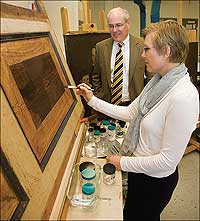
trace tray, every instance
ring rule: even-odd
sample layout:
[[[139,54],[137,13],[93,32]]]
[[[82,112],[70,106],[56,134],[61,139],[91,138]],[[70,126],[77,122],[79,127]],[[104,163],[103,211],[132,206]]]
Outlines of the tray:
[[[92,162],[88,161],[86,162],[82,162],[74,165],[74,166],[71,173],[70,178],[67,189],[67,197],[70,202],[72,206],[81,208],[85,208],[92,207],[96,204],[97,200],[99,197],[100,189],[101,167],[99,164]],[[95,186],[95,191],[92,198],[90,199],[86,199],[83,197],[82,190],[83,180],[81,174],[81,170],[85,169],[86,168],[94,169],[96,173],[96,176],[94,180],[93,181],[89,181],[87,182],[92,182]]]

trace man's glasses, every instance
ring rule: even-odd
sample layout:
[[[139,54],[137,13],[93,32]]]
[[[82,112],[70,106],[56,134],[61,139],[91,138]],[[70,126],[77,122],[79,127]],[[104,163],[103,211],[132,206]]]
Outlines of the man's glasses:
[[[114,30],[114,27],[117,31],[118,30],[124,29],[123,28],[126,23],[127,22],[123,23],[111,24],[108,25],[109,30]]]

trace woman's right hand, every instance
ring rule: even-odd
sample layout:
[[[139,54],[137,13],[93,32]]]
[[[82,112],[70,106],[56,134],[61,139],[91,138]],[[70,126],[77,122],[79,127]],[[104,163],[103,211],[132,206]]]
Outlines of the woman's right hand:
[[[79,95],[83,96],[83,98],[87,101],[85,102],[89,102],[91,99],[93,95],[93,93],[91,89],[87,84],[83,83],[82,83],[78,85],[76,90],[76,94]]]

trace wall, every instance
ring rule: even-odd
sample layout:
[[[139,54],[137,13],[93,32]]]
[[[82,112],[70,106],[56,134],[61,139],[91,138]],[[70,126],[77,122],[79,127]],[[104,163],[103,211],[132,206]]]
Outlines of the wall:
[[[60,11],[60,7],[67,7],[68,11],[70,30],[73,31],[78,31],[78,20],[82,15],[80,9],[80,1],[47,1],[43,1],[43,2],[51,23],[55,32],[63,52],[65,55],[64,42],[62,32],[62,27]],[[130,33],[135,34],[133,35],[139,36],[140,31],[140,27],[139,8],[133,1],[89,1],[89,4],[92,11],[92,22],[96,23],[99,28],[99,10],[104,9],[106,13],[112,8],[120,6],[128,10],[130,14],[131,20],[131,26]],[[199,8],[200,4],[199,1],[193,0],[182,0],[183,6],[183,11],[182,9],[183,18],[199,18]],[[177,17],[177,1],[161,0],[160,17],[164,18],[168,17],[175,18]],[[146,7],[146,21],[147,25],[150,23],[151,1],[144,0]],[[27,5],[29,1],[5,1],[6,3],[10,2],[14,3],[15,2],[22,5],[25,4]],[[199,36],[199,29],[197,34],[198,38],[198,42],[200,41]]]
[[[98,24],[98,13],[99,9],[104,9],[107,14],[109,10],[114,7],[122,7],[128,10],[130,14],[133,27],[132,26],[131,33],[135,35],[139,35],[139,26],[140,22],[139,11],[139,7],[135,4],[133,0],[131,1],[90,1],[90,7],[92,11],[92,21]],[[183,8],[182,12],[183,14],[183,18],[199,18],[199,1],[193,0],[186,0],[181,2],[183,2]],[[177,16],[177,1],[173,1],[161,0],[160,15],[160,17],[169,18],[169,17],[174,18],[178,17]],[[152,1],[144,1],[144,3],[146,7],[146,20],[147,26],[150,22],[150,18],[151,8]]]
[[[109,10],[113,8],[114,7],[122,7],[128,10],[131,18],[131,24],[130,33],[134,34],[135,36],[139,36],[140,34],[140,18],[139,14],[140,14],[138,5],[135,4],[133,0],[131,1],[90,1],[90,7],[92,11],[92,22],[97,23],[98,28],[99,18],[99,14],[98,13],[100,9],[104,9],[106,13],[107,14]],[[199,8],[200,4],[199,1],[193,0],[183,0],[182,3],[182,17],[185,18],[198,18],[199,20]],[[177,18],[177,1],[175,1],[161,0],[160,13],[160,17],[163,18]],[[150,22],[150,18],[151,8],[152,1],[146,1],[148,0],[144,1],[146,8],[146,22],[147,26]],[[198,32],[197,34],[198,38],[198,42],[200,41],[199,32],[199,24],[198,26]]]
[[[78,1],[48,1],[44,0],[43,3],[47,12],[49,19],[57,37],[60,44],[62,50],[65,55],[64,41],[63,36],[62,25],[60,9],[62,7],[67,7],[68,11],[69,25],[69,29],[75,31],[79,30],[78,29]]]

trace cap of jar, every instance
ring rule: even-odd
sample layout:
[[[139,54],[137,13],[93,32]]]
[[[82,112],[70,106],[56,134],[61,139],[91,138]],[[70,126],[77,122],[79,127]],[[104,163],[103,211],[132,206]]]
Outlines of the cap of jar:
[[[91,162],[87,161],[80,163],[79,167],[79,171],[81,172],[85,169],[90,169],[95,170],[95,164]]]
[[[95,190],[95,186],[91,183],[85,183],[82,187],[82,191],[85,195],[89,195],[93,194]]]
[[[116,124],[111,122],[110,125],[112,125],[116,127]]]
[[[108,128],[108,130],[113,130],[117,127],[113,125],[109,125]]]
[[[104,128],[100,128],[100,133],[106,133],[106,129]]]
[[[88,130],[89,132],[93,132],[94,130],[93,126],[92,128],[91,126]]]
[[[95,178],[96,174],[96,173],[94,169],[84,169],[81,173],[83,179],[87,180],[91,180]]]
[[[125,127],[126,123],[127,122],[121,121],[119,121],[119,125],[123,128]]]
[[[99,125],[95,125],[97,126],[94,126],[94,130],[100,130],[100,126]]]
[[[105,165],[104,163],[103,169],[104,173],[109,174],[107,175],[111,175],[115,173],[116,169],[115,165],[114,165],[110,163],[106,163]]]
[[[94,133],[94,135],[98,136],[99,134],[100,136],[100,131],[99,130],[95,130]]]
[[[109,125],[111,123],[107,120],[103,120],[102,123],[104,125]]]
[[[90,123],[89,126],[94,128],[96,125],[96,123]]]

